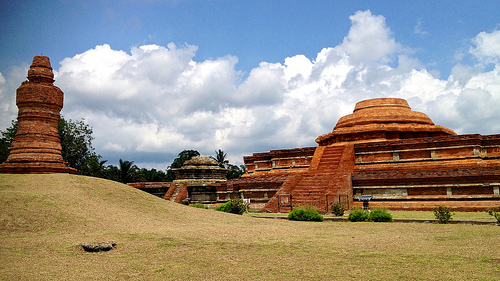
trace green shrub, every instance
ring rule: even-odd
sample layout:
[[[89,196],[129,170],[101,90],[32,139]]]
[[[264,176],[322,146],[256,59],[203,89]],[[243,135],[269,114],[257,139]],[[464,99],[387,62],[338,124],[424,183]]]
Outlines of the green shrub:
[[[452,214],[451,209],[445,206],[440,205],[440,206],[437,207],[433,209],[434,214],[436,219],[442,224],[446,224],[452,217],[453,213]]]
[[[291,211],[288,215],[288,219],[290,220],[301,221],[323,221],[323,216],[321,215],[317,212],[317,208],[313,206],[306,205],[304,206],[300,206]]]
[[[216,211],[220,211],[230,213],[236,214],[240,214],[240,215],[246,212],[247,211],[247,207],[243,201],[243,200],[239,198],[235,198],[215,208]]]
[[[208,209],[208,207],[207,207],[202,203],[192,203],[194,204],[190,204],[189,206],[197,208]]]
[[[497,207],[498,211],[496,211],[493,209],[489,209],[488,208],[487,213],[490,215],[496,218],[497,222],[500,223],[500,206]]]
[[[369,220],[375,222],[392,222],[393,220],[392,215],[389,213],[388,213],[386,209],[373,209],[369,214]]]
[[[365,210],[356,208],[351,210],[348,216],[348,220],[349,220],[352,222],[364,221],[368,221],[369,219],[369,212]]]
[[[336,203],[332,202],[330,204],[332,212],[335,216],[339,216],[339,217],[344,215],[345,209],[341,203],[339,202]]]

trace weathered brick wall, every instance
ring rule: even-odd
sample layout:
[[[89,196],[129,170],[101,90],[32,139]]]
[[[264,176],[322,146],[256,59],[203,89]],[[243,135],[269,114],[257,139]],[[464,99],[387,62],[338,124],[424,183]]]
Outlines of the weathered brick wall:
[[[172,183],[168,182],[137,182],[135,183],[128,183],[126,184],[130,186],[146,192],[161,198],[164,198],[165,195],[170,188]]]
[[[251,156],[244,156],[244,162],[249,174],[256,172],[273,172],[275,171],[282,172],[282,170],[294,170],[307,169],[309,166],[314,154],[316,147],[308,147],[304,148],[300,148],[277,150],[273,150],[269,152],[261,153],[255,153]]]
[[[76,169],[67,166],[62,157],[60,139],[58,133],[58,125],[60,118],[60,111],[63,105],[63,92],[57,87],[53,85],[54,77],[50,63],[49,58],[44,56],[35,56],[28,72],[28,81],[23,82],[21,86],[17,89],[16,98],[16,104],[18,107],[18,130],[14,138],[10,148],[10,154],[8,158],[4,163],[0,164],[0,173],[77,173]]]

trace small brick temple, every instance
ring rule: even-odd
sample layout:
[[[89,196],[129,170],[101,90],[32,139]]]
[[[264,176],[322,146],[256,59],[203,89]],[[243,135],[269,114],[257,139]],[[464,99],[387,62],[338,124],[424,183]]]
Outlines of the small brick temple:
[[[218,201],[223,202],[235,197],[250,199],[251,208],[271,212],[285,212],[298,205],[313,205],[323,212],[327,212],[330,202],[342,202],[346,207],[361,206],[360,195],[373,195],[369,207],[384,207],[395,210],[429,210],[442,204],[458,211],[483,211],[500,205],[500,135],[481,135],[477,134],[459,135],[447,128],[434,124],[426,114],[412,111],[405,99],[383,98],[358,102],[352,114],[340,118],[333,131],[317,137],[317,147],[274,150],[243,157],[248,173],[238,179],[217,183]]]
[[[68,166],[63,160],[61,144],[58,130],[58,126],[60,119],[60,112],[63,106],[63,92],[57,87],[53,85],[54,77],[49,58],[45,56],[35,56],[28,72],[27,77],[29,81],[25,81],[17,90],[16,95],[16,104],[18,108],[18,129],[10,148],[10,153],[7,160],[0,165],[0,173],[67,173],[76,174],[77,170]]]

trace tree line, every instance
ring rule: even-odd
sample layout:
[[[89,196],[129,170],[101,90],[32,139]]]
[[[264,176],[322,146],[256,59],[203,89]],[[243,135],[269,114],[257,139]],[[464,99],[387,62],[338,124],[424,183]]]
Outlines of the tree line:
[[[77,169],[78,174],[108,179],[124,183],[137,182],[170,182],[175,180],[175,175],[172,170],[173,169],[182,167],[183,163],[195,156],[200,156],[199,152],[195,150],[183,150],[165,171],[153,169],[140,168],[131,161],[119,159],[119,166],[111,165],[106,165],[107,160],[103,160],[101,156],[96,153],[92,145],[93,137],[93,131],[91,127],[85,123],[83,119],[78,121],[66,120],[62,116],[58,126],[59,135],[61,139],[62,152],[62,156],[69,166]],[[17,131],[18,123],[14,119],[10,127],[0,132],[0,164],[7,160],[11,143],[14,138]],[[244,165],[237,166],[229,163],[226,158],[227,154],[220,150],[215,151],[215,156],[210,156],[218,163],[220,167],[230,169],[226,177],[230,179],[238,178],[246,172]]]

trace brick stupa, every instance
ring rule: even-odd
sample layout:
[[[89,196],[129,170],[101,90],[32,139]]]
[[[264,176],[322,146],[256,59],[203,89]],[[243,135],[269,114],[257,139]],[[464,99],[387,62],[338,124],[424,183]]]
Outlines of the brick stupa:
[[[23,82],[21,86],[17,89],[16,98],[16,104],[18,108],[18,129],[11,145],[9,157],[4,163],[0,164],[0,173],[68,173],[75,174],[77,170],[68,166],[63,159],[60,138],[58,132],[58,124],[60,120],[60,112],[63,106],[63,92],[57,87],[53,85],[54,79],[54,75],[50,63],[49,58],[45,56],[35,56],[28,72],[28,81]]]

